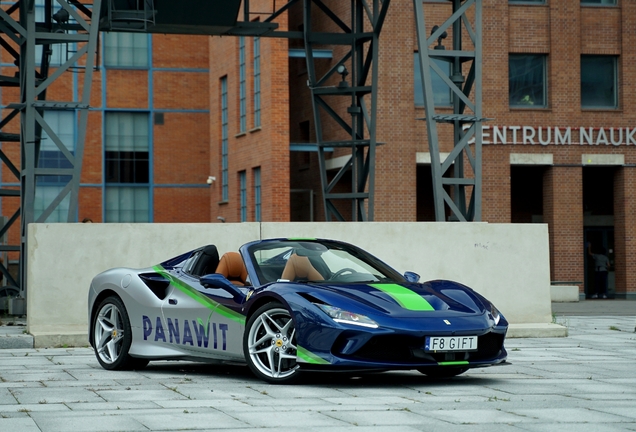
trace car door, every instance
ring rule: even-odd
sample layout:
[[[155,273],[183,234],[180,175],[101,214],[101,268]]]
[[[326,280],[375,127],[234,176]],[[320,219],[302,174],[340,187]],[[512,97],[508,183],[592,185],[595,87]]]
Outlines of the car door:
[[[171,289],[162,306],[162,313],[166,327],[164,331],[164,340],[174,348],[195,356],[201,356],[220,359],[235,360],[243,360],[242,340],[245,320],[236,310],[240,310],[232,295],[222,289],[206,289],[199,283],[199,277],[187,273],[187,268],[173,270]]]

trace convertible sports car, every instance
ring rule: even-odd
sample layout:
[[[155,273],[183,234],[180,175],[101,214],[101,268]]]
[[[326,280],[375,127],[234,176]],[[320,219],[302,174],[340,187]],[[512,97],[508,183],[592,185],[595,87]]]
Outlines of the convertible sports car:
[[[101,273],[93,279],[89,292],[89,340],[102,367],[111,370],[145,367],[150,360],[180,360],[246,362],[255,375],[271,383],[291,382],[304,370],[343,371],[377,371],[415,369],[426,375],[448,377],[460,374],[471,368],[504,364],[508,355],[503,345],[508,323],[492,303],[468,287],[444,279],[418,283],[419,276],[411,271],[402,275],[372,255],[350,244],[332,240],[291,238],[255,241],[243,245],[238,252],[227,252],[220,259],[216,246],[210,245],[188,252],[150,268],[142,269],[117,268]]]

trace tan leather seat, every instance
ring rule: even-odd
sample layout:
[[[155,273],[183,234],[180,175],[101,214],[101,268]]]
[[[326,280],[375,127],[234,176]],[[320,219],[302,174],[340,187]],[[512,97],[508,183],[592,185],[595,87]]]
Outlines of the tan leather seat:
[[[224,276],[235,285],[245,285],[247,278],[247,271],[241,256],[238,252],[227,252],[222,257],[216,270],[216,273]]]
[[[292,254],[288,260],[281,276],[281,279],[292,281],[300,279],[305,279],[311,281],[319,281],[324,280],[323,276],[315,269],[307,257],[294,254]]]

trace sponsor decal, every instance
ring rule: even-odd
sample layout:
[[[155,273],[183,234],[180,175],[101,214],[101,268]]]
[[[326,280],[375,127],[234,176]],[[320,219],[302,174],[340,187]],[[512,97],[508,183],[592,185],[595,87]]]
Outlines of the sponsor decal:
[[[325,360],[321,357],[305,349],[300,346],[297,346],[297,360],[303,362],[313,364],[319,364],[323,365],[325,364],[329,364],[329,362]]]
[[[370,284],[370,286],[386,293],[390,296],[401,306],[406,309],[414,311],[433,311],[434,309],[429,302],[416,292],[397,284]]]
[[[154,270],[165,278],[176,288],[204,306],[229,319],[244,325],[245,323],[245,316],[242,315],[219,303],[213,300],[209,297],[203,294],[193,287],[186,284],[182,281],[174,277],[161,266],[158,265],[153,267]]]
[[[469,365],[469,362],[467,361],[447,361],[443,362],[438,362],[438,365],[443,366],[464,366]]]
[[[167,335],[160,317],[156,317],[154,320],[149,317],[144,315],[142,318],[142,324],[144,340],[182,345],[196,346],[200,348],[208,348],[225,351],[227,349],[228,325],[221,323],[212,322],[208,319],[206,327],[200,318],[196,320],[183,320],[167,318]]]

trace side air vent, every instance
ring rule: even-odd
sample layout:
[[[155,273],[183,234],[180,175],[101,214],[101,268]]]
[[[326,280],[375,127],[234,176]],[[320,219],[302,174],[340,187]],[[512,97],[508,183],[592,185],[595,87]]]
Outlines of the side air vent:
[[[306,293],[300,292],[302,293],[298,293],[298,295],[306,299],[307,301],[318,304],[326,304],[325,302],[315,297],[308,293]]]
[[[167,293],[167,289],[169,285],[169,281],[167,280],[161,275],[157,273],[147,273],[138,275],[145,284],[153,293],[157,297],[162,300],[166,299]]]

